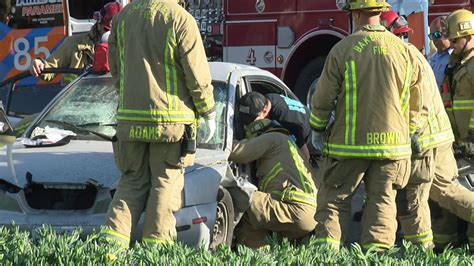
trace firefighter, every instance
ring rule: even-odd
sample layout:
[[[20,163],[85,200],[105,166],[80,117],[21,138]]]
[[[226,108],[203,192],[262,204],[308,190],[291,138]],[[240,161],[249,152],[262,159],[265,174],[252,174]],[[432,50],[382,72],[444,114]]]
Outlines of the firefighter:
[[[456,175],[457,171],[456,163],[452,151],[452,144],[454,137],[449,120],[448,116],[444,108],[443,104],[433,72],[427,61],[414,45],[409,45],[413,54],[413,63],[418,65],[419,71],[417,72],[419,85],[422,90],[422,99],[423,107],[420,113],[419,125],[420,131],[416,132],[413,137],[413,143],[412,166],[410,178],[407,186],[399,191],[396,198],[397,206],[397,212],[405,240],[409,241],[427,248],[433,248],[433,234],[431,228],[431,216],[428,201],[433,180],[437,182],[440,180],[453,180]],[[444,199],[450,195],[443,194]]]
[[[429,60],[430,65],[435,75],[437,84],[441,92],[441,87],[444,76],[444,72],[448,64],[450,55],[452,53],[452,49],[450,47],[450,42],[443,33],[443,28],[442,21],[445,21],[446,16],[441,16],[434,19],[430,25],[430,32],[429,37],[433,43],[436,48],[436,52],[433,54]]]
[[[286,96],[275,93],[271,93],[264,95],[258,92],[250,92],[240,98],[239,105],[241,120],[244,124],[246,124],[257,119],[267,118],[271,120],[275,120],[288,129],[301,151],[305,160],[308,161],[310,156],[306,143],[311,132],[309,124],[309,114],[303,104]]]
[[[471,11],[461,9],[453,12],[448,16],[444,22],[446,29],[445,31],[453,49],[446,72],[442,87],[442,94],[455,135],[455,149],[460,155],[469,156],[474,156],[474,94],[473,90],[474,84],[472,77],[474,74],[474,63],[473,59],[474,51],[474,16]],[[439,205],[462,219],[471,223],[467,232],[471,252],[474,251],[474,209],[474,194],[466,189],[462,190],[460,185],[454,186],[450,180],[435,180],[430,195]],[[438,248],[442,248],[449,243],[456,243],[458,239],[457,232],[457,219],[444,211],[435,223],[434,241]],[[450,196],[446,200],[446,195]]]
[[[328,56],[321,76],[317,85],[318,89],[312,99],[312,111],[310,121],[313,131],[312,140],[315,146],[324,146],[323,152],[327,156],[322,163],[318,174],[323,180],[318,195],[315,236],[317,242],[338,248],[344,240],[350,215],[351,199],[362,180],[366,183],[367,200],[362,219],[362,233],[361,240],[364,250],[373,247],[378,250],[389,249],[394,243],[397,226],[395,201],[397,190],[402,188],[407,184],[410,172],[411,140],[410,135],[416,133],[418,123],[416,119],[422,107],[419,100],[421,91],[413,77],[417,70],[412,63],[413,58],[405,43],[380,25],[380,13],[387,10],[391,6],[384,0],[349,0],[344,8],[351,14],[354,27],[353,33],[334,46]],[[328,124],[330,115],[335,110],[334,123]]]
[[[431,228],[431,221],[430,208],[428,202],[430,189],[435,175],[443,177],[446,173],[451,180],[455,175],[457,170],[454,158],[452,157],[451,146],[454,138],[450,124],[440,96],[432,70],[423,56],[413,45],[408,44],[413,54],[413,64],[417,64],[419,69],[417,79],[420,87],[423,91],[423,107],[420,115],[424,124],[419,124],[421,131],[416,133],[413,139],[414,151],[411,159],[412,165],[410,178],[406,187],[398,191],[396,198],[397,212],[404,237],[404,239],[427,248],[433,248],[433,234]],[[398,16],[393,10],[381,13],[382,24],[401,39],[405,38],[403,34],[411,30],[405,20],[395,23]],[[435,160],[442,158],[446,159],[439,162],[438,167],[442,171],[436,171]]]
[[[258,183],[258,190],[253,194],[250,205],[235,230],[237,244],[242,244],[253,248],[257,248],[267,245],[266,236],[273,231],[280,237],[284,237],[292,241],[304,236],[313,230],[315,226],[316,196],[317,190],[310,173],[295,142],[289,136],[289,132],[282,126],[268,119],[257,119],[246,127],[246,138],[236,143],[230,155],[229,160],[239,163],[248,163],[256,161],[256,179]]]
[[[106,219],[106,237],[128,247],[132,228],[136,226],[143,211],[144,217],[142,241],[147,243],[162,244],[173,244],[176,237],[176,222],[173,212],[178,211],[181,206],[181,194],[184,183],[184,167],[191,165],[194,160],[196,137],[196,114],[205,119],[206,130],[205,143],[211,139],[215,130],[215,107],[210,72],[199,31],[194,18],[179,5],[177,0],[148,1],[134,1],[126,6],[112,21],[112,29],[109,39],[109,58],[111,73],[118,91],[117,134],[118,141],[114,145],[114,152],[117,164],[122,174]]]
[[[450,41],[453,49],[453,53],[450,58],[449,66],[446,72],[445,85],[446,89],[443,92],[443,97],[447,103],[451,103],[453,106],[448,106],[451,122],[455,131],[456,143],[465,152],[469,154],[474,154],[474,149],[472,145],[474,138],[474,116],[472,115],[474,108],[474,94],[472,91],[474,84],[470,77],[474,74],[474,62],[472,58],[474,54],[474,18],[472,13],[467,10],[457,10],[450,14],[446,19],[447,25],[447,37]]]
[[[94,18],[97,22],[92,27],[88,33],[74,35],[66,38],[64,40],[61,44],[47,59],[39,58],[34,59],[31,64],[29,70],[32,75],[40,78],[46,81],[51,81],[57,75],[53,74],[41,74],[45,68],[75,68],[80,69],[88,67],[92,64],[94,53],[94,45],[101,40],[102,35],[110,30],[110,24],[113,16],[120,12],[122,9],[122,4],[118,2],[110,2],[105,5],[98,11],[94,12]]]

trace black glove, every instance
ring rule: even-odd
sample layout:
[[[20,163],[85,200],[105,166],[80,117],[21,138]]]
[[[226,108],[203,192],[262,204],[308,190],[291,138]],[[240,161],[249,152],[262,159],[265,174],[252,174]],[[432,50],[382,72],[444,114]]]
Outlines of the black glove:
[[[421,148],[417,140],[418,139],[420,135],[419,131],[416,131],[415,133],[410,136],[411,140],[411,145],[412,153],[413,155],[417,155],[421,153]]]

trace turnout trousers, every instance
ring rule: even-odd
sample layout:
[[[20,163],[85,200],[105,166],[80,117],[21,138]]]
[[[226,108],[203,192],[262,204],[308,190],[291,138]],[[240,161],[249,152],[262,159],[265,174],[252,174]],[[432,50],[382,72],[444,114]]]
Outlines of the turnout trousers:
[[[431,187],[435,173],[434,156],[435,150],[429,149],[420,155],[412,157],[411,172],[410,178],[406,187],[398,191],[396,199],[397,207],[397,212],[405,240],[428,248],[433,246],[433,235],[431,227],[431,219],[430,208],[428,202]]]
[[[235,229],[236,240],[237,244],[242,244],[252,248],[257,248],[268,245],[267,238],[272,232],[276,233],[279,238],[287,238],[291,241],[303,237],[314,229],[316,222],[314,219],[316,208],[307,204],[296,202],[285,202],[272,198],[272,194],[257,191],[253,194],[250,206],[244,214],[241,220]]]
[[[467,233],[470,249],[474,251],[474,193],[455,181],[458,172],[455,158],[452,149],[452,145],[450,144],[435,149],[435,174],[433,184],[430,191],[430,198],[440,206],[442,210],[437,206],[432,206],[435,212],[432,216],[433,222],[433,227],[434,241],[437,249],[445,246],[450,243],[454,245],[458,242],[458,217],[469,223]]]
[[[470,251],[474,252],[474,223],[467,223],[459,218],[455,215],[445,209],[440,207],[436,202],[431,202],[430,206],[432,211],[432,217],[434,240],[435,248],[440,251],[444,249],[448,244],[454,247],[459,247],[463,242],[464,237],[466,237],[468,242]]]
[[[121,177],[109,209],[105,224],[107,228],[106,233],[108,238],[118,241],[128,247],[132,231],[136,226],[144,211],[144,219],[142,237],[142,241],[147,242],[161,244],[173,243],[176,237],[176,221],[173,213],[181,208],[181,194],[184,184],[184,169],[179,166],[181,155],[181,143],[152,143],[142,142],[120,141],[114,144],[114,152],[117,165],[121,173]]]
[[[351,199],[361,182],[365,181],[367,199],[362,218],[362,233],[361,240],[364,250],[374,246],[378,248],[390,248],[394,244],[397,227],[395,202],[397,190],[402,188],[407,184],[410,173],[410,159],[392,160],[348,159],[339,160],[328,156],[321,165],[319,175],[323,180],[317,196],[318,203],[315,218],[317,223],[315,231],[316,240],[318,243],[330,245],[338,248],[343,243],[350,217],[351,205]]]

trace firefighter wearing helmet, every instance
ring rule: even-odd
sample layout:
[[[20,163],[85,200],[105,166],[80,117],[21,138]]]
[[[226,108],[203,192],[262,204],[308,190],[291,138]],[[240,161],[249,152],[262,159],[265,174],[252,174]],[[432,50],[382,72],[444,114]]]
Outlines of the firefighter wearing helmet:
[[[312,141],[315,147],[323,146],[323,152],[326,156],[320,167],[319,176],[323,179],[318,196],[315,235],[318,243],[334,246],[338,248],[344,241],[349,220],[351,199],[359,185],[364,181],[368,196],[362,219],[362,233],[361,240],[363,248],[387,249],[394,245],[397,226],[396,217],[396,190],[405,187],[410,174],[411,138],[419,128],[417,119],[420,109],[420,88],[416,87],[419,68],[405,43],[380,25],[380,13],[389,9],[390,5],[384,0],[352,0],[340,5],[351,14],[354,27],[353,33],[336,44],[328,55],[322,74],[317,85],[318,89],[312,99],[312,111],[310,121],[313,131]],[[335,112],[334,123],[329,124],[331,112]]]
[[[193,165],[196,148],[196,122],[199,117],[203,118],[204,125],[201,143],[211,141],[215,131],[215,107],[209,67],[200,34],[194,18],[175,0],[142,0],[126,5],[120,13],[113,18],[108,50],[110,70],[118,94],[117,125],[117,140],[114,144],[114,153],[121,176],[106,219],[106,238],[128,247],[133,228],[137,226],[140,216],[144,211],[142,242],[154,244],[172,244],[176,238],[176,221],[173,213],[181,208],[181,194],[184,184],[184,167]]]
[[[445,72],[445,76],[442,87],[442,94],[445,104],[455,136],[454,148],[459,154],[470,156],[474,155],[474,82],[472,78],[474,75],[474,16],[471,11],[462,9],[453,12],[448,16],[444,22],[444,33],[450,41],[453,52],[450,57],[449,64]],[[457,219],[454,215],[466,221],[470,222],[467,233],[471,252],[474,252],[474,193],[464,189],[454,190],[449,179],[439,183],[439,185],[442,191],[431,191],[430,197],[440,198],[439,205],[450,211],[443,211],[442,216],[439,220],[434,222],[433,228],[435,232],[434,237],[436,246],[441,249],[448,244],[457,244],[458,240],[457,231]],[[448,201],[445,196],[448,191],[451,197]]]
[[[420,113],[420,120],[425,124],[418,124],[420,130],[412,136],[412,144],[416,151],[411,156],[411,173],[407,186],[397,192],[396,201],[398,215],[403,234],[405,240],[427,248],[434,248],[430,206],[428,202],[430,190],[440,196],[431,199],[444,203],[452,201],[454,192],[464,196],[469,196],[465,188],[454,182],[442,182],[446,180],[452,181],[457,172],[456,162],[452,152],[452,144],[454,137],[447,113],[444,108],[442,100],[437,88],[435,76],[427,61],[414,45],[407,44],[415,60],[412,64],[418,64],[419,71],[413,73],[418,81],[417,85],[421,91],[423,106]],[[403,40],[404,34],[411,30],[405,20],[397,21],[400,17],[392,10],[381,13],[381,19],[384,25]]]
[[[65,38],[61,45],[46,59],[40,58],[34,59],[31,64],[29,70],[32,75],[40,78],[46,81],[50,81],[55,78],[55,74],[41,74],[45,68],[73,68],[80,69],[88,67],[92,64],[94,53],[94,45],[101,40],[102,35],[110,30],[110,24],[113,16],[120,12],[122,9],[122,4],[118,2],[110,2],[105,5],[98,11],[94,12],[94,18],[96,22],[88,33],[74,35]]]
[[[289,131],[275,121],[267,119],[258,119],[246,126],[246,139],[236,142],[228,159],[238,163],[247,163],[256,162],[256,171],[254,179],[257,181],[258,191],[254,192],[249,206],[235,230],[236,242],[253,248],[257,248],[268,245],[267,239],[272,232],[291,241],[301,238],[313,230],[316,224],[314,217],[316,210],[316,200],[317,190],[315,184],[306,164],[302,158],[302,154],[298,147],[289,135]]]
[[[399,16],[395,11],[391,10],[383,12],[382,12],[380,17],[381,21],[381,24],[394,34],[398,36],[398,37],[405,38],[409,35],[407,34],[412,31],[412,29],[408,27],[408,23],[406,19],[402,16]]]
[[[455,132],[456,139],[456,143],[465,153],[474,154],[474,93],[473,89],[474,85],[472,78],[474,75],[474,16],[471,11],[465,10],[457,10],[450,14],[446,19],[446,30],[447,37],[450,41],[453,52],[450,58],[449,66],[446,72],[443,89],[445,102],[447,105],[450,116],[451,123]]]
[[[452,145],[454,138],[448,116],[444,108],[433,71],[427,61],[414,45],[408,44],[414,58],[413,64],[418,64],[419,71],[415,72],[418,87],[421,91],[423,105],[419,114],[419,130],[412,137],[412,144],[414,148],[411,159],[411,173],[407,186],[399,190],[396,197],[397,211],[404,239],[426,248],[434,248],[431,220],[432,216],[428,199],[430,198],[444,205],[447,202],[451,202],[455,193],[468,197],[470,192],[455,182],[453,180],[457,173],[456,161],[452,152]],[[430,192],[439,196],[437,197],[430,196]]]

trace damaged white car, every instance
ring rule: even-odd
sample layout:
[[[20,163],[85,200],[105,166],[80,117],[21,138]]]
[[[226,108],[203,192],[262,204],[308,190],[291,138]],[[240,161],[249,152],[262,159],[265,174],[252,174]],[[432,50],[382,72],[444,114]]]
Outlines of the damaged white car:
[[[110,74],[96,75],[86,71],[72,82],[57,95],[31,123],[21,137],[0,149],[0,226],[14,223],[24,229],[34,231],[36,227],[47,224],[59,231],[69,231],[80,226],[86,234],[102,225],[120,175],[114,163],[111,138],[115,133],[115,116],[117,97]],[[178,240],[192,246],[214,247],[220,243],[231,244],[233,228],[255,188],[244,180],[250,173],[250,166],[230,164],[227,160],[234,139],[240,139],[243,134],[243,129],[238,122],[236,99],[251,90],[267,93],[279,93],[297,99],[279,79],[269,72],[254,67],[225,63],[210,63],[217,114],[217,130],[211,141],[204,143],[200,137],[206,129],[201,119],[198,135],[198,147],[195,164],[185,169],[185,183],[181,210],[176,213]],[[231,194],[240,198],[233,202]],[[9,139],[1,138],[4,145]],[[3,135],[13,134],[4,131]],[[13,115],[7,110],[7,115]]]

